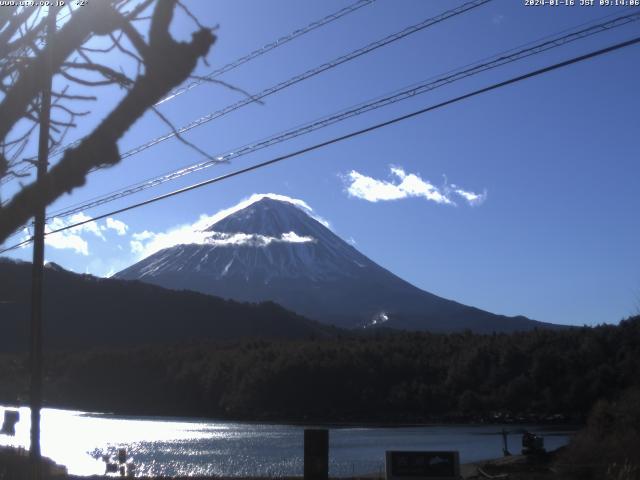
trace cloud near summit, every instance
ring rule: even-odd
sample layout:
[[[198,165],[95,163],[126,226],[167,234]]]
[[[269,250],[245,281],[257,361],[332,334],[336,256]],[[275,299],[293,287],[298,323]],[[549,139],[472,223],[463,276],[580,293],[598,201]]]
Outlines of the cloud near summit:
[[[346,184],[346,190],[349,196],[372,202],[398,200],[412,197],[421,198],[439,204],[457,206],[456,200],[461,200],[472,206],[481,205],[486,200],[487,194],[486,190],[482,193],[477,193],[463,189],[454,184],[449,184],[445,181],[443,185],[437,186],[415,174],[405,172],[404,168],[392,166],[390,171],[393,178],[391,181],[375,179],[353,170],[342,177]]]
[[[241,233],[229,234],[218,232],[208,232],[204,230],[221,220],[239,211],[264,198],[269,198],[290,203],[301,209],[328,228],[330,227],[328,222],[315,214],[310,206],[305,201],[273,193],[254,194],[230,208],[224,209],[212,215],[202,214],[195,223],[179,225],[164,232],[155,233],[147,230],[133,234],[130,243],[131,251],[139,258],[144,258],[164,249],[183,244],[203,244],[223,246],[230,245],[266,246],[272,243],[303,243],[316,241],[315,239],[298,235],[294,232],[288,232],[279,237],[272,237],[261,235],[253,235]]]

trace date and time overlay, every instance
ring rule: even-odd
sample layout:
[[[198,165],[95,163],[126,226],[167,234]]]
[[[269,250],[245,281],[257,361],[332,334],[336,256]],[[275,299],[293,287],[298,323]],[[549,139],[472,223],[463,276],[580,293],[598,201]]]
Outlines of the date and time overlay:
[[[521,0],[523,5],[527,7],[599,7],[607,6],[630,7],[640,7],[640,0]],[[68,5],[75,7],[85,6],[90,0],[0,0],[0,7],[4,6],[21,7],[62,7]]]

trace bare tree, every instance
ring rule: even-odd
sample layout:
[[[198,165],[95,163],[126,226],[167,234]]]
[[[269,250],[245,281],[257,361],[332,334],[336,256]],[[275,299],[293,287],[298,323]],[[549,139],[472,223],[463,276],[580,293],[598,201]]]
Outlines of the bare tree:
[[[0,207],[0,243],[26,223],[36,212],[66,193],[85,184],[88,174],[94,169],[117,164],[121,160],[117,142],[134,123],[148,110],[191,75],[200,58],[205,58],[216,39],[212,29],[203,27],[178,0],[100,0],[87,2],[85,6],[58,10],[54,14],[66,20],[45,45],[43,39],[47,17],[33,7],[0,7],[0,90],[2,97],[0,104],[0,181],[25,176],[33,160],[24,155],[39,122],[40,94],[47,72],[53,72],[56,79],[52,96],[50,149],[60,144],[68,131],[76,126],[77,119],[89,113],[81,104],[97,100],[98,86],[120,85],[124,92],[123,98],[99,124],[78,143],[65,150],[60,159],[41,179],[23,186]],[[178,6],[196,23],[197,28],[189,42],[176,41],[168,31]],[[104,58],[113,58],[112,52],[118,52],[134,65],[132,74],[111,64]],[[91,40],[102,36],[106,41],[98,47]]]

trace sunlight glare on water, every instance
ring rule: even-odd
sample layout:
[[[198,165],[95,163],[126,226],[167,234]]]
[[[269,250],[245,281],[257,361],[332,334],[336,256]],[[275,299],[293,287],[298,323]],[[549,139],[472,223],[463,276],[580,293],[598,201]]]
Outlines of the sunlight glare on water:
[[[114,455],[118,447],[127,447],[128,453],[134,457],[136,453],[150,454],[149,444],[166,445],[159,451],[186,453],[187,447],[182,446],[191,441],[202,439],[212,440],[225,437],[230,428],[228,425],[204,424],[193,422],[165,421],[161,419],[139,419],[66,410],[44,408],[41,414],[41,446],[43,455],[53,459],[58,463],[67,466],[70,474],[83,475],[103,474],[106,467],[100,457],[104,454]],[[0,436],[0,444],[17,447],[29,448],[30,438],[30,410],[26,407],[19,408],[20,420],[16,425],[16,435],[12,437],[4,435]],[[151,468],[154,472],[158,468]]]
[[[118,448],[125,448],[139,475],[160,476],[196,475],[281,477],[303,475],[303,427],[297,426],[159,417],[130,417],[46,408],[42,413],[42,450],[44,455],[67,467],[71,475],[103,475],[106,467],[100,457],[106,454],[115,458]],[[377,428],[330,428],[330,476],[362,475],[382,472],[385,450],[459,450],[462,463],[502,456],[501,425],[436,425],[419,427]],[[29,447],[29,408],[21,407],[15,438],[0,434],[0,445]],[[554,449],[567,443],[571,431],[525,426],[528,430],[545,435],[545,447]],[[524,426],[508,425],[507,429],[515,433],[509,439],[511,452],[518,453],[520,437]],[[0,419],[5,407],[0,406]]]

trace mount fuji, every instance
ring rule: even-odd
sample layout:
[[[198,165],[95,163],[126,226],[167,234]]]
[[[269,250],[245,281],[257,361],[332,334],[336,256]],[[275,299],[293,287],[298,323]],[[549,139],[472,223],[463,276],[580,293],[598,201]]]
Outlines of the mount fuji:
[[[556,326],[521,317],[508,317],[491,313],[442,298],[413,286],[369,259],[336,235],[301,202],[275,195],[258,195],[242,207],[219,217],[210,224],[190,235],[189,243],[178,244],[158,251],[116,274],[115,278],[141,281],[172,289],[191,290],[240,301],[258,302],[270,300],[311,319],[345,328],[379,327],[440,332],[471,330],[475,332],[504,332]]]

